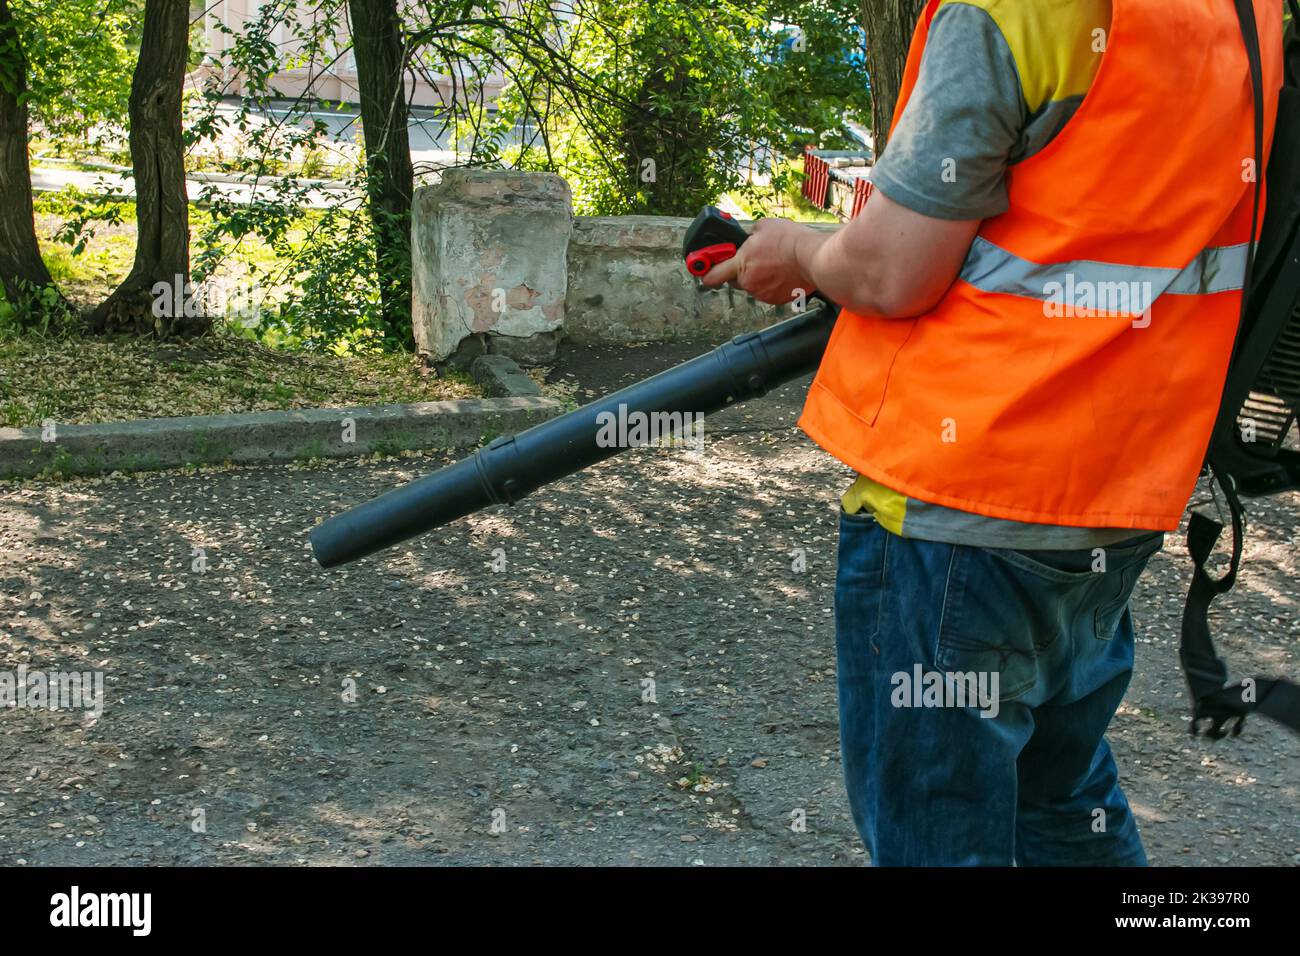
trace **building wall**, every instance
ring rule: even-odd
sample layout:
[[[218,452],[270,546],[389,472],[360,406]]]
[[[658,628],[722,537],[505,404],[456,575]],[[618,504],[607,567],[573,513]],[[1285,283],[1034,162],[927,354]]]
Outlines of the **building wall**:
[[[287,69],[276,76],[272,84],[279,94],[288,98],[297,97],[305,91],[313,74],[317,74],[311,92],[320,99],[356,103],[359,97],[354,56],[349,48],[329,68],[311,67]],[[217,0],[208,4],[204,35],[212,64],[219,66],[225,61],[219,55],[235,41],[220,29],[221,24],[238,33],[244,30],[248,22],[255,19],[265,0]],[[451,75],[408,77],[408,98],[414,106],[437,107],[451,102],[453,85]],[[272,36],[282,48],[286,58],[294,54],[297,48],[290,25],[280,23]],[[223,66],[221,76],[228,94],[239,95],[244,91],[242,79]],[[484,93],[488,101],[494,100],[502,86],[501,77],[493,76],[488,80]],[[350,45],[346,23],[341,23],[336,32],[337,47],[341,49]],[[311,15],[307,10],[300,10],[301,15]]]

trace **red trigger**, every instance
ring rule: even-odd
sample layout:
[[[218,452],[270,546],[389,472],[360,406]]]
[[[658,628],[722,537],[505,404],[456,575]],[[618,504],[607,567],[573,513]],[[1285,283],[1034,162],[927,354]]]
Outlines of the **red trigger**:
[[[694,275],[702,276],[708,273],[714,266],[735,256],[737,246],[733,243],[724,243],[704,247],[689,254],[686,258],[686,264],[688,271]]]

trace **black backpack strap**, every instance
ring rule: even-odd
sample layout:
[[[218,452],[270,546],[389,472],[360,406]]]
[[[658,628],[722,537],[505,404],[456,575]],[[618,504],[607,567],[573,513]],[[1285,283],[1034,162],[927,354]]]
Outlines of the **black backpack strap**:
[[[1216,580],[1209,575],[1205,567],[1223,529],[1222,523],[1194,511],[1189,518],[1187,546],[1194,564],[1193,581],[1188,593],[1181,625],[1180,658],[1192,699],[1191,734],[1199,734],[1203,723],[1206,735],[1216,739],[1240,733],[1247,714],[1255,710],[1300,732],[1300,688],[1288,681],[1268,678],[1250,678],[1230,684],[1227,667],[1215,650],[1208,623],[1208,609],[1214,598],[1234,587],[1241,559],[1244,528],[1244,512],[1232,477],[1217,468],[1212,455],[1207,463],[1210,481],[1221,486],[1228,504],[1232,526],[1232,549],[1228,572]],[[1264,125],[1262,64],[1257,25],[1251,0],[1234,0],[1250,68],[1253,106],[1255,176],[1253,206],[1244,273],[1241,314],[1233,348],[1234,360],[1241,342],[1254,261],[1264,170]],[[1287,0],[1295,15],[1297,0]]]
[[[1241,558],[1244,527],[1243,509],[1231,478],[1220,474],[1211,466],[1211,481],[1217,481],[1223,489],[1231,516],[1233,542],[1229,568],[1221,578],[1215,579],[1208,574],[1206,565],[1223,529],[1220,523],[1198,512],[1190,514],[1187,543],[1194,564],[1193,579],[1184,608],[1181,628],[1180,659],[1193,701],[1191,731],[1195,736],[1203,729],[1206,735],[1216,739],[1240,733],[1247,713],[1255,711],[1300,732],[1300,687],[1286,680],[1256,677],[1229,684],[1226,664],[1217,654],[1208,626],[1208,609],[1215,597],[1230,590],[1235,584]]]
[[[1243,277],[1240,319],[1234,343],[1234,358],[1241,340],[1247,309],[1247,295],[1250,288],[1256,250],[1262,192],[1266,161],[1264,146],[1264,108],[1263,71],[1257,24],[1252,0],[1234,0],[1249,65],[1253,105],[1254,179],[1252,215]]]

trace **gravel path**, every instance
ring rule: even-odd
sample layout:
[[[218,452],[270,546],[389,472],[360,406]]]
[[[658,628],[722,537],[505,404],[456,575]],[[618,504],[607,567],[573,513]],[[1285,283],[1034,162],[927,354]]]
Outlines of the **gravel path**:
[[[791,427],[801,390],[793,385],[766,402],[713,419],[704,455],[643,448],[550,487],[515,508],[485,512],[365,562],[324,573],[310,560],[305,531],[318,519],[440,465],[446,456],[0,486],[0,669],[102,669],[107,685],[102,716],[20,709],[0,713],[0,864],[241,863],[862,864],[866,859],[849,822],[839,772],[833,661],[834,502],[847,473]],[[1174,537],[1141,581],[1135,600],[1141,642],[1136,677],[1111,738],[1155,864],[1300,863],[1299,740],[1259,719],[1239,739],[1212,743],[1187,736],[1175,637],[1189,569],[1180,542]],[[1256,503],[1244,582],[1218,620],[1233,672],[1297,673],[1300,495]],[[569,353],[555,373],[584,398],[694,353],[691,348]]]

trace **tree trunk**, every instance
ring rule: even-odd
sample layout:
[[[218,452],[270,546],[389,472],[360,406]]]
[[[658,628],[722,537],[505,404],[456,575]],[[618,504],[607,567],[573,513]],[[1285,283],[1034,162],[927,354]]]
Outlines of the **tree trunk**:
[[[189,234],[182,131],[182,91],[189,41],[189,5],[179,0],[146,0],[140,54],[134,73],[129,100],[129,140],[136,194],[138,235],[133,269],[113,294],[92,313],[89,323],[94,331],[152,331],[161,337],[201,332],[210,327],[210,318],[201,314],[201,307],[189,288]]]
[[[627,214],[687,216],[697,193],[701,192],[699,169],[696,159],[705,151],[702,141],[706,134],[696,122],[687,129],[679,116],[665,115],[660,103],[680,103],[688,90],[689,72],[679,65],[671,49],[661,49],[644,77],[631,105],[623,113],[622,144],[630,186],[622,191],[635,201]],[[645,189],[642,177],[648,172],[641,167],[646,158],[654,162],[653,177]],[[686,162],[674,162],[681,155],[689,157]]]
[[[413,176],[407,124],[408,114],[404,81],[405,63],[403,35],[397,0],[348,0],[367,163],[367,191],[374,232],[375,254],[383,322],[390,334],[412,344],[410,216],[413,187]]]
[[[7,0],[0,0],[0,280],[5,298],[16,302],[23,292],[54,285],[41,256],[35,230],[28,150],[28,111],[25,100],[27,63]]]
[[[901,87],[903,71],[912,34],[926,0],[862,0],[863,27],[866,34],[867,60],[872,93],[873,131],[876,156],[884,149],[895,104]]]

